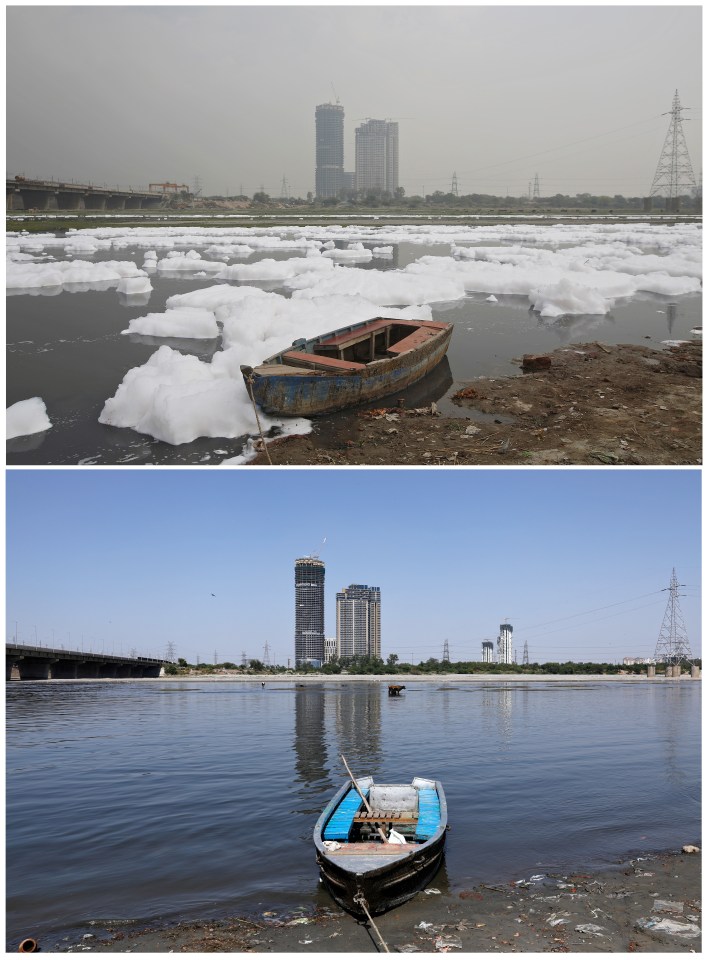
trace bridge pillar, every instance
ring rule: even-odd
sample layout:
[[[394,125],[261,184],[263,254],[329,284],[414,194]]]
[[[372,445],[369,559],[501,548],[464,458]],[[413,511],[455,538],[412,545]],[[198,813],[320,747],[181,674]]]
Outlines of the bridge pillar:
[[[116,209],[125,209],[126,203],[125,197],[115,196],[117,195],[111,195],[106,198],[106,208],[111,210]]]
[[[84,678],[94,678],[99,676],[99,665],[97,661],[77,661],[77,678],[83,679]]]
[[[18,662],[20,680],[44,680],[49,679],[51,661],[47,658],[22,657]]]
[[[110,678],[115,678],[117,674],[117,669],[115,664],[111,663],[103,663],[99,665],[98,676],[101,678],[109,679]]]
[[[85,195],[84,200],[85,208],[91,210],[104,210],[106,207],[106,197],[103,195],[97,195],[89,193]]]
[[[20,211],[24,209],[24,203],[20,191],[17,189],[11,189],[6,191],[6,211]]]
[[[142,209],[142,200],[140,197],[132,196],[128,196],[125,200],[125,209]]]
[[[56,660],[51,667],[51,679],[76,679],[78,662],[74,660]]]
[[[48,192],[39,190],[23,189],[19,192],[21,192],[24,210],[35,209],[41,211],[46,210],[48,205],[48,199],[50,195]]]
[[[56,193],[58,208],[62,210],[79,210],[82,199],[81,195],[75,192],[64,192],[60,191]]]
[[[12,657],[6,655],[6,681],[10,681],[12,679],[13,669],[16,665],[16,660]]]

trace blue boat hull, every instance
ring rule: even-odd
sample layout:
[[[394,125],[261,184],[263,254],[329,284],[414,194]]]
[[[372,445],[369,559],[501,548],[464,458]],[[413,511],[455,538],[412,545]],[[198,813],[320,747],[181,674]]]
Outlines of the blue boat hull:
[[[265,413],[288,416],[314,416],[330,413],[396,393],[419,381],[431,371],[446,355],[452,331],[451,325],[439,332],[439,336],[418,348],[400,356],[383,359],[367,364],[363,370],[335,372],[294,369],[290,372],[268,372],[266,364],[256,369],[244,368],[243,374],[254,399]]]

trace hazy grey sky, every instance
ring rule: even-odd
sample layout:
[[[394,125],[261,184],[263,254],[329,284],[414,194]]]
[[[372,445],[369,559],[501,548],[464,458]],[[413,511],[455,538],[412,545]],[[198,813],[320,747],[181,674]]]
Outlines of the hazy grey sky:
[[[136,186],[159,180],[191,184],[198,175],[206,194],[265,191],[278,196],[284,175],[294,196],[314,189],[314,109],[337,96],[345,110],[346,170],[353,170],[354,128],[366,117],[400,119],[400,182],[408,194],[450,189],[454,170],[460,191],[520,195],[538,173],[541,193],[648,194],[667,131],[672,98],[677,88],[690,120],[684,127],[696,179],[701,173],[701,6],[226,6],[9,6],[7,16],[7,173]]]

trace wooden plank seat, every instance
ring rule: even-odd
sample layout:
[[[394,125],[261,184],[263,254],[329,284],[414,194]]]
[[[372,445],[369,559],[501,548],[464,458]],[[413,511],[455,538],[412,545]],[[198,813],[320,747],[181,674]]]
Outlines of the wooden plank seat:
[[[369,338],[372,333],[382,330],[393,324],[408,326],[416,328],[419,324],[415,321],[381,319],[371,321],[363,326],[356,329],[343,332],[334,336],[323,339],[316,344],[315,348],[325,348],[347,346]]]
[[[341,360],[331,357],[314,355],[309,353],[296,351],[288,351],[282,355],[283,360],[290,362],[290,361],[299,366],[309,367],[313,369],[338,370],[342,372],[347,371],[361,370],[365,368],[365,364],[356,362]]]
[[[327,856],[335,857],[344,856],[359,856],[362,854],[374,856],[379,856],[398,855],[402,854],[410,848],[419,845],[409,840],[406,844],[382,843],[368,843],[364,842],[356,843],[346,843],[336,850],[327,850]]]
[[[418,817],[416,813],[408,812],[389,812],[373,811],[369,813],[365,810],[361,810],[354,818],[354,822],[375,822],[386,823],[413,824],[417,823]]]
[[[396,356],[415,348],[437,335],[438,330],[426,328],[419,328],[403,339],[391,345],[387,349],[388,353]]]

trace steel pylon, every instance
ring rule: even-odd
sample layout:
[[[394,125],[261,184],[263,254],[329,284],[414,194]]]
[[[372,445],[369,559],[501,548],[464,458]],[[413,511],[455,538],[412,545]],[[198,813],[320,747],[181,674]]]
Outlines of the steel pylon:
[[[682,110],[689,109],[681,106],[678,91],[675,91],[671,111],[667,114],[671,117],[668,131],[658,163],[649,196],[663,195],[673,201],[690,190],[695,192],[697,188],[687,146],[682,127]]]
[[[669,597],[655,651],[654,660],[659,663],[678,664],[685,662],[692,663],[693,659],[679,602],[679,585],[674,568],[673,569],[669,587],[664,589],[669,590]]]

